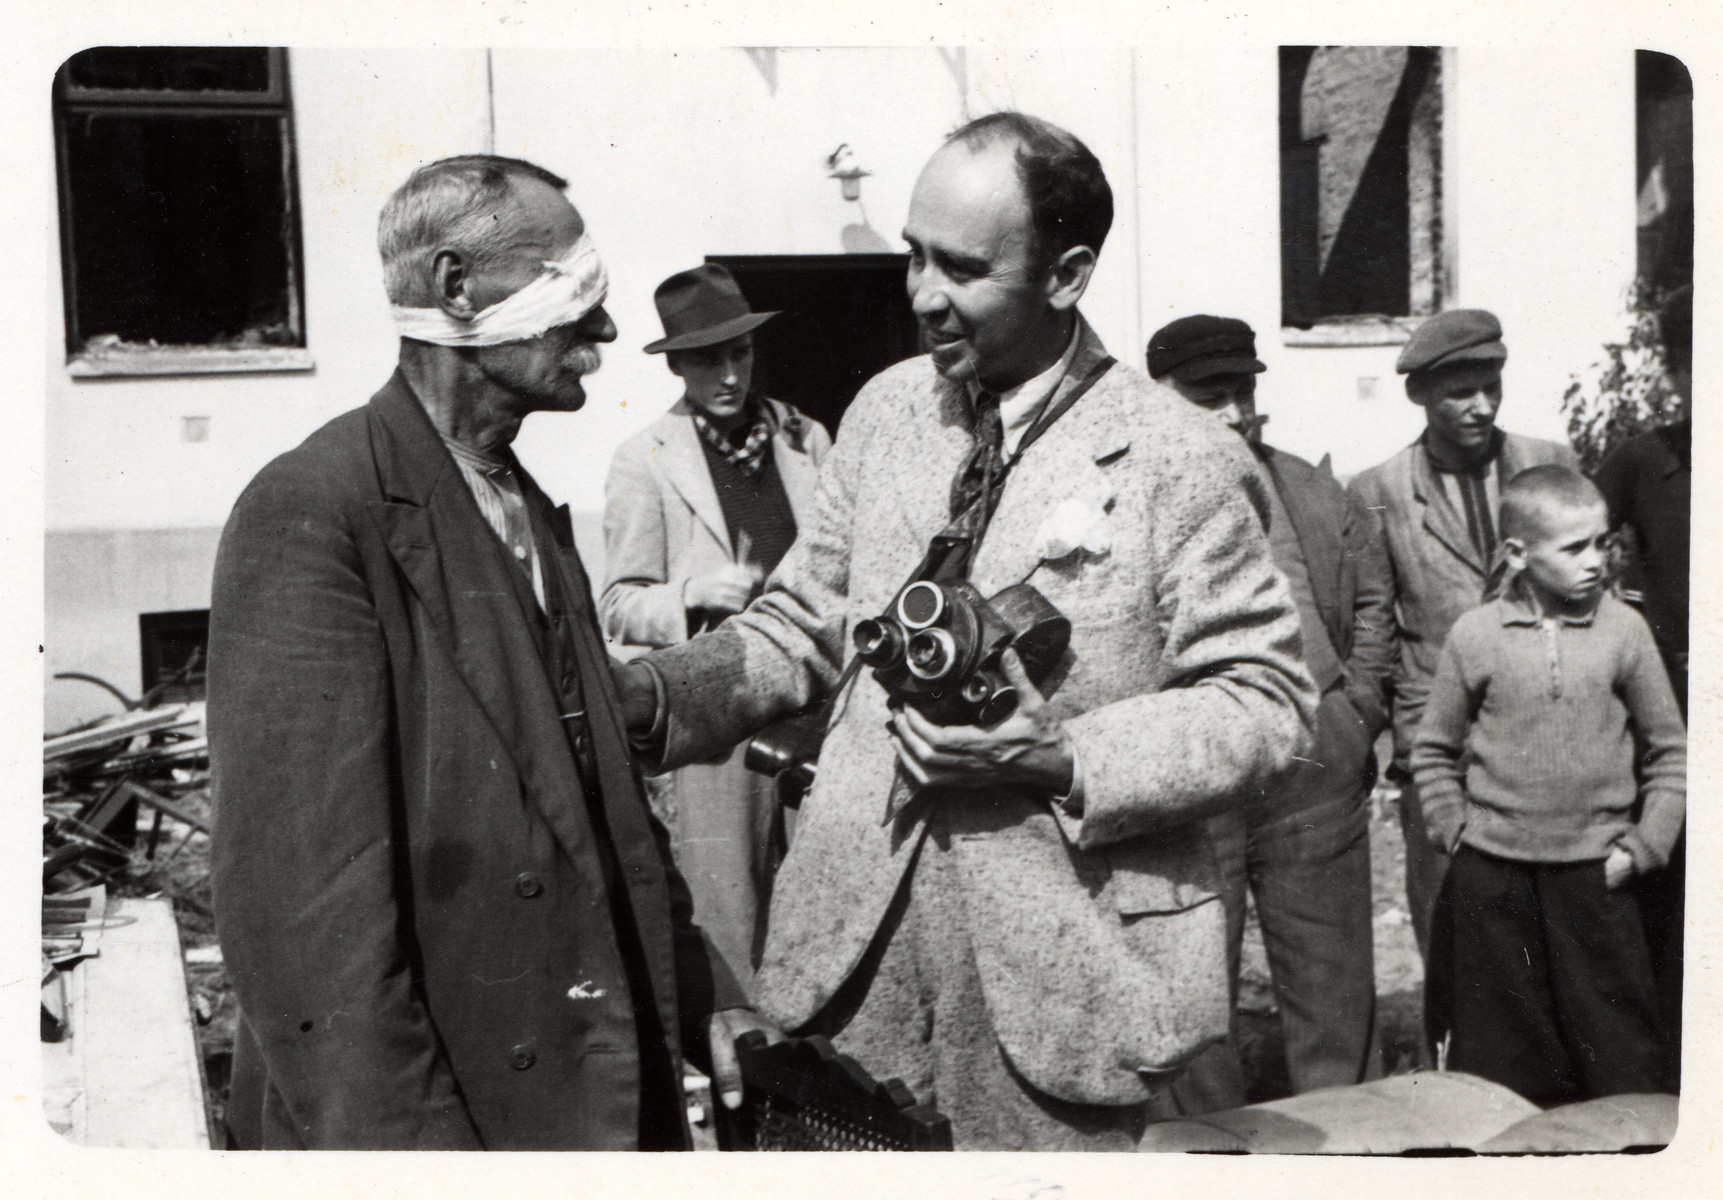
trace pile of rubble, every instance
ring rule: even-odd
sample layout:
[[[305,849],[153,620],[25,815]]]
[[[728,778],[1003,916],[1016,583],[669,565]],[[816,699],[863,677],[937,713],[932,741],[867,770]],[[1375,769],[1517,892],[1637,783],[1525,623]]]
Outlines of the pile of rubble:
[[[109,897],[158,897],[172,900],[187,972],[188,1000],[196,1018],[211,1111],[219,1115],[231,1051],[234,1007],[214,929],[209,883],[209,763],[202,700],[163,704],[159,692],[135,701],[94,677],[72,676],[100,684],[122,700],[125,709],[44,739],[42,955],[43,979],[42,1037],[53,1042],[66,1035],[60,985],[62,973],[80,960],[99,954]]]

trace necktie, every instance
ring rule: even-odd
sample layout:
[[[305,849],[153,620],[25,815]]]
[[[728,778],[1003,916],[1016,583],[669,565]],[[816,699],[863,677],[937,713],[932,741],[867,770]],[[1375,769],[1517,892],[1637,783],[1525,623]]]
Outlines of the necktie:
[[[950,493],[950,517],[955,520],[974,506],[975,512],[967,528],[973,534],[984,530],[994,496],[990,495],[1003,470],[1003,429],[998,395],[982,391],[976,398],[973,433],[974,445],[966,461],[953,480]]]

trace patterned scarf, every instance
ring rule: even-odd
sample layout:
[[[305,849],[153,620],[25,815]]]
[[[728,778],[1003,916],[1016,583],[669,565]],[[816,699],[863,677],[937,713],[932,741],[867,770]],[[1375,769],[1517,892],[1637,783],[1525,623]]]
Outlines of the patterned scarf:
[[[751,478],[757,478],[765,465],[765,455],[772,433],[772,426],[766,414],[764,405],[750,395],[743,413],[752,418],[746,435],[740,446],[711,424],[703,414],[697,410],[693,413],[693,423],[700,436],[729,463]]]

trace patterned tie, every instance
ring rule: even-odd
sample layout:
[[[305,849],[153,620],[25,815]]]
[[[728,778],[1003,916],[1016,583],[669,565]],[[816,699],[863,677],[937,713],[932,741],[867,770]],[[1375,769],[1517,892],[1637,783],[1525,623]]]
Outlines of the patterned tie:
[[[1002,472],[1003,460],[1003,429],[998,395],[982,391],[976,398],[973,435],[974,445],[966,461],[952,481],[950,496],[950,516],[954,520],[975,505],[976,511],[968,527],[972,534],[984,529],[994,497],[988,495],[986,503],[977,505],[976,501],[992,491]]]

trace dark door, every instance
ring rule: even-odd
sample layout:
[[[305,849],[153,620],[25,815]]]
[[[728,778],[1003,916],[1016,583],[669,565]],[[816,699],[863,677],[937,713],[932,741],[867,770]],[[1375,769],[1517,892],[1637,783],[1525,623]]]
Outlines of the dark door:
[[[755,387],[768,395],[793,404],[821,422],[835,434],[843,413],[864,382],[886,367],[920,352],[915,320],[905,291],[906,254],[856,254],[808,256],[709,256],[707,260],[731,271],[754,311],[778,310],[783,314],[755,332]]]

